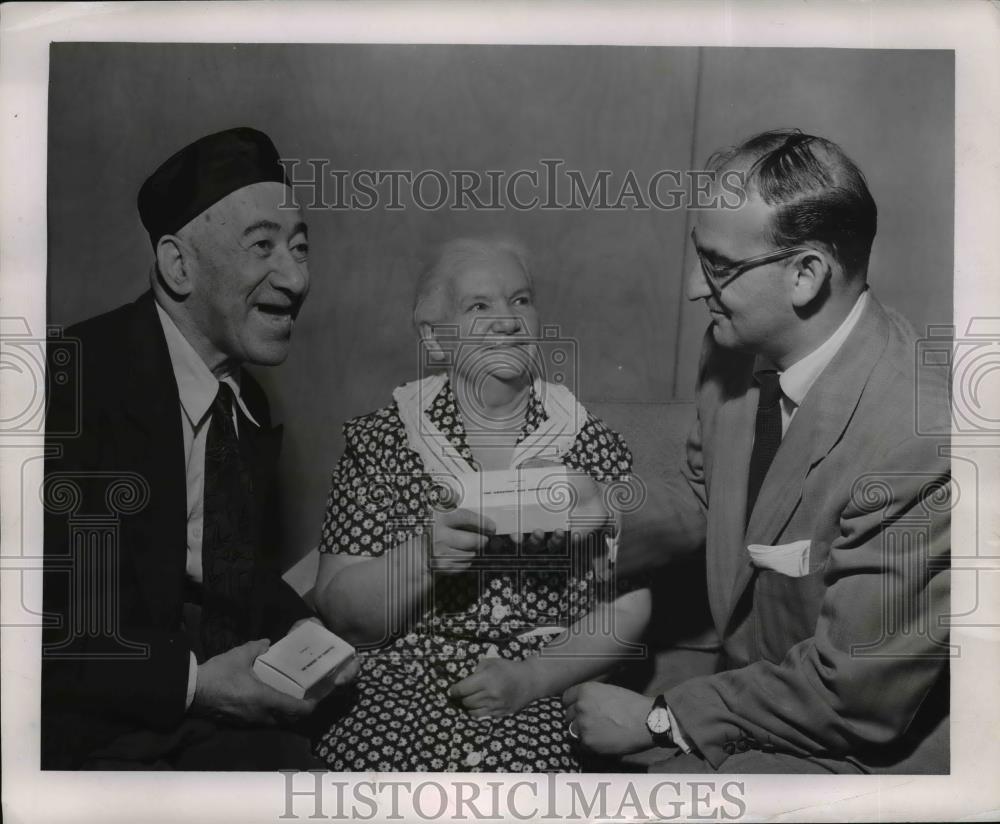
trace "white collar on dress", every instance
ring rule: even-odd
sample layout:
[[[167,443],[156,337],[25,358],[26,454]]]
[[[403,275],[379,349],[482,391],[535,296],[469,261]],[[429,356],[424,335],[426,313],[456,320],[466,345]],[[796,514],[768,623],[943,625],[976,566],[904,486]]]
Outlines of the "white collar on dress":
[[[448,377],[443,374],[435,374],[399,387],[393,393],[410,447],[420,455],[428,472],[457,475],[475,471],[451,446],[447,436],[431,421],[427,411],[448,382]],[[511,464],[513,468],[532,458],[557,461],[571,449],[587,418],[587,413],[565,386],[544,382],[539,378],[533,383],[533,391],[545,410],[547,418],[516,447]]]

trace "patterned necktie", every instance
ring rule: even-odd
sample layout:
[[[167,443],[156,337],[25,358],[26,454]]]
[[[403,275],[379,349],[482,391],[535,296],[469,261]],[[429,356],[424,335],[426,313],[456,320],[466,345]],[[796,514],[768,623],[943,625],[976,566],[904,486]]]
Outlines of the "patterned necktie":
[[[203,606],[201,632],[205,655],[211,657],[249,640],[244,635],[244,615],[251,597],[254,564],[259,538],[258,522],[253,504],[252,478],[241,451],[233,416],[235,398],[232,389],[222,381],[211,409],[211,419],[206,441],[202,556],[203,572]]]
[[[755,422],[755,435],[749,470],[746,511],[746,521],[748,524],[764,479],[781,442],[782,434],[782,423],[780,399],[781,391],[777,371],[760,371],[754,377],[760,387],[760,391]]]

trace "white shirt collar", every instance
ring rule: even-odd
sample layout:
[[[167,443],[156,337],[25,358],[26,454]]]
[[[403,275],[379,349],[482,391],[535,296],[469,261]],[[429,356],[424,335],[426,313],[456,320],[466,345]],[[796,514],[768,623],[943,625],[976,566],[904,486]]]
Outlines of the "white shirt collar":
[[[809,390],[832,360],[856,325],[868,301],[867,287],[858,298],[843,322],[823,344],[779,374],[779,382],[783,395],[797,407],[801,405]],[[758,358],[754,369],[767,368],[766,363]]]
[[[218,393],[219,382],[170,317],[157,302],[156,308],[165,337],[182,407],[192,426],[196,427],[204,418]],[[238,377],[230,374],[220,378],[232,389],[238,405],[246,418],[259,428],[259,424],[247,408],[241,396]]]

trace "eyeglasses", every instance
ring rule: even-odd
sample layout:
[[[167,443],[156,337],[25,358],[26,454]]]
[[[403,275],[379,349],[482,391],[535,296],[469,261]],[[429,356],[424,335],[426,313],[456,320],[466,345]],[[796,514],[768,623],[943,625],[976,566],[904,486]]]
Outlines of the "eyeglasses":
[[[698,256],[702,271],[709,286],[716,298],[720,296],[722,290],[747,271],[760,266],[787,258],[799,253],[813,251],[809,248],[802,246],[788,247],[745,259],[728,266],[718,266],[712,263],[703,255],[698,246],[695,232],[693,229],[691,236]]]

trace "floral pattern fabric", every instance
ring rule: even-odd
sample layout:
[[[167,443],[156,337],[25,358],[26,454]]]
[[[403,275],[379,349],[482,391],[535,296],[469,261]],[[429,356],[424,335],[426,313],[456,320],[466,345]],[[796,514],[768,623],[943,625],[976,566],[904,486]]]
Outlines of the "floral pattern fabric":
[[[538,626],[567,627],[591,610],[603,593],[587,559],[538,557],[521,556],[510,568],[480,569],[435,578],[424,613],[408,633],[364,655],[352,707],[317,741],[316,754],[336,771],[409,771],[564,772],[578,769],[559,696],[542,697],[510,717],[476,720],[447,696],[449,686],[473,673],[483,656],[520,660],[535,654],[554,634],[523,635]],[[426,473],[421,458],[410,446],[395,403],[345,425],[345,450],[334,472],[320,546],[322,552],[375,557],[390,551],[404,541],[428,531],[438,486]],[[631,470],[631,454],[622,438],[589,413],[563,463],[604,483],[626,479]],[[474,465],[450,383],[445,384],[426,413],[459,455]],[[546,418],[544,404],[532,391],[519,441],[526,439]]]

